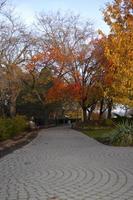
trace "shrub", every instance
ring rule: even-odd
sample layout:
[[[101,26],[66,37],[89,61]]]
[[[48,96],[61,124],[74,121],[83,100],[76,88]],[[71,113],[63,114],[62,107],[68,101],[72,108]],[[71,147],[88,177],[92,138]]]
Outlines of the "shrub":
[[[115,113],[114,116],[117,117],[112,120],[116,123],[122,123],[124,121],[129,121],[129,122],[133,121],[133,117],[130,118],[126,116],[120,116],[120,115]]]
[[[26,118],[23,116],[17,116],[11,119],[12,118],[0,118],[0,140],[3,140],[11,138],[21,133],[27,129],[28,127]]]
[[[27,121],[25,116],[20,116],[18,115],[12,119],[14,128],[15,135],[20,133],[21,132],[25,131],[28,127]]]
[[[114,124],[112,120],[110,119],[104,119],[101,124],[101,125],[106,126],[113,126]]]
[[[122,122],[116,125],[116,127],[115,131],[114,131],[111,139],[111,143],[116,145],[120,145],[124,146],[133,145],[133,122],[125,121]]]
[[[9,126],[8,119],[4,120],[6,119],[0,118],[0,140],[4,140],[10,138],[10,134],[8,130],[8,124]]]

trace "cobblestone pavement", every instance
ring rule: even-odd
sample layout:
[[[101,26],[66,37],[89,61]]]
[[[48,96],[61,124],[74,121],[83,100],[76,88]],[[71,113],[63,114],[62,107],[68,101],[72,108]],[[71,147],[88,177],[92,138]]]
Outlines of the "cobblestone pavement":
[[[4,157],[0,161],[0,200],[66,200],[133,200],[133,148],[122,148],[105,146],[86,136],[78,132],[65,127],[60,127],[40,131],[39,136],[30,143],[22,148]]]

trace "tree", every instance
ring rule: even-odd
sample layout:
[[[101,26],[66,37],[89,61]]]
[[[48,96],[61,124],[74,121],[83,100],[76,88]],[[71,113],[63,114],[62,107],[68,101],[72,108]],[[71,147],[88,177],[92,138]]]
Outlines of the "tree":
[[[0,12],[5,5],[6,3],[6,0],[0,0]]]
[[[38,125],[43,125],[48,123],[55,122],[56,118],[58,118],[58,115],[62,113],[62,106],[61,102],[57,96],[58,101],[54,101],[50,99],[53,98],[47,94],[51,87],[54,89],[52,86],[53,84],[53,79],[52,74],[49,68],[44,68],[40,71],[35,69],[37,68],[33,68],[33,70],[30,70],[23,73],[24,77],[22,80],[23,82],[23,87],[17,99],[17,112],[20,114],[26,115],[28,117],[34,116],[36,121]],[[49,96],[49,100],[48,97],[48,95]]]
[[[4,96],[8,97],[4,101],[6,100],[9,107],[9,110],[10,116],[14,116],[16,112],[16,101],[22,87],[22,83],[21,79],[23,74],[23,69],[29,57],[28,52],[29,54],[30,47],[32,43],[31,34],[24,30],[27,28],[14,16],[12,8],[11,10],[6,10],[2,12],[1,11],[0,30],[0,70],[3,75],[0,77],[1,79],[1,83],[0,87],[1,91],[1,96],[4,90],[5,94]]]
[[[133,42],[133,1],[131,0],[114,0],[113,3],[107,4],[107,5],[103,13],[104,13],[104,19],[106,23],[110,26],[110,32],[109,36],[107,36],[104,44],[105,54],[108,60],[112,61],[111,69],[112,70],[110,70],[113,75],[113,82],[112,86],[115,99],[115,102],[129,105],[133,105],[133,69],[132,71],[133,65],[133,48],[132,50]]]
[[[91,41],[94,37],[94,31],[92,28],[92,24],[88,21],[83,23],[78,16],[68,15],[62,16],[58,13],[54,15],[47,15],[43,14],[38,18],[39,24],[39,30],[42,30],[42,35],[40,36],[41,40],[41,51],[39,54],[35,55],[32,61],[29,65],[31,68],[35,66],[40,66],[44,65],[45,66],[50,67],[54,75],[56,81],[60,79],[61,87],[65,84],[65,90],[69,87],[69,98],[72,97],[75,101],[79,103],[83,111],[84,120],[86,120],[86,112],[88,108],[92,106],[92,95],[95,96],[91,91],[94,91],[94,87],[98,89],[98,84],[96,78],[97,68],[93,59],[92,58],[93,45]],[[56,89],[58,84],[55,81]],[[55,89],[53,93],[54,95],[56,90]],[[33,60],[35,61],[33,65]],[[55,94],[55,99],[57,96]]]
[[[111,118],[111,113],[113,106],[113,102],[116,97],[115,91],[113,86],[114,82],[114,73],[112,70],[112,60],[109,60],[105,53],[105,45],[107,42],[107,38],[102,33],[102,37],[101,37],[93,42],[94,43],[94,47],[93,56],[96,62],[97,67],[99,70],[99,72],[97,78],[102,88],[103,93],[102,91],[101,97],[99,100],[99,119],[101,119],[104,112],[107,111],[108,111],[108,118]],[[117,93],[117,97],[118,99],[118,95]]]

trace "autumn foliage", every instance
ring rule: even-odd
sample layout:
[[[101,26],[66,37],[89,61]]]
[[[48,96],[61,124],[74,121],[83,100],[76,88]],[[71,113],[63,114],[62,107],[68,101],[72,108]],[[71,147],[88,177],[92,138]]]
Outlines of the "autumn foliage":
[[[62,15],[59,11],[55,14],[47,14],[43,13],[38,16],[36,27],[38,34],[27,32],[25,27],[9,14],[5,15],[5,23],[4,22],[2,17],[0,21],[1,26],[0,33],[0,40],[1,56],[0,60],[1,80],[0,86],[1,92],[0,97],[2,102],[1,105],[1,112],[4,113],[3,108],[6,103],[11,116],[15,115],[16,109],[16,104],[22,92],[26,93],[25,98],[32,102],[33,100],[37,101],[43,105],[49,104],[55,102],[63,106],[67,104],[71,105],[71,102],[81,108],[83,112],[83,120],[91,119],[91,113],[98,109],[101,116],[106,109],[111,117],[112,104],[116,103],[131,106],[133,105],[133,0],[115,0],[111,3],[107,3],[104,10],[103,9],[104,20],[110,27],[110,31],[108,35],[106,35],[99,30],[99,36],[94,30],[91,22],[82,20],[79,16],[75,16],[71,14]]]
[[[108,60],[111,60],[112,64],[110,71],[112,73],[113,77],[113,84],[112,86],[115,99],[116,102],[132,105],[133,99],[133,58],[132,60],[133,54],[133,47],[132,49],[133,43],[133,16],[132,12],[133,8],[133,1],[129,0],[115,0],[112,4],[108,4],[105,10],[104,11],[104,18],[107,23],[110,27],[111,32],[110,33],[106,38],[104,44],[104,49],[105,55]]]

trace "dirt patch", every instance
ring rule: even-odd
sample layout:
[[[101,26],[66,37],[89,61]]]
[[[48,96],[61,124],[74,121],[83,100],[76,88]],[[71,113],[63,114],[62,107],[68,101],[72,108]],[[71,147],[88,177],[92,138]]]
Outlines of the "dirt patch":
[[[20,135],[15,137],[12,139],[7,140],[2,142],[0,142],[0,158],[10,153],[11,153],[15,150],[27,144],[37,136],[38,131],[34,130],[36,131],[26,132]]]

